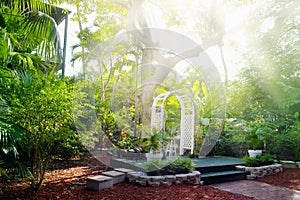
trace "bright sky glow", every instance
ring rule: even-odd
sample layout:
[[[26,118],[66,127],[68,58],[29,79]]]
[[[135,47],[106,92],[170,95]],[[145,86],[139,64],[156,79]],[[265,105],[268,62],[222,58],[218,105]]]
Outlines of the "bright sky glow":
[[[164,7],[160,8],[158,3],[153,0],[150,0],[145,2],[143,9],[145,9],[145,14],[148,16],[147,19],[150,25],[157,28],[172,28],[170,29],[184,34],[189,31],[189,35],[196,41],[199,42],[199,32],[193,29],[195,21],[195,15],[197,14],[197,10],[201,6],[205,9],[209,10],[210,6],[210,0],[182,0],[164,1],[161,3]],[[240,8],[226,13],[225,31],[226,31],[224,47],[224,52],[230,78],[234,77],[241,67],[239,60],[242,60],[238,52],[233,48],[232,43],[229,43],[225,40],[233,41],[241,47],[245,46],[247,42],[247,38],[243,32],[243,25],[249,13],[250,9],[245,6],[244,8]],[[77,35],[78,31],[78,24],[69,19],[68,36],[68,53],[66,63],[66,75],[70,75],[77,74],[81,69],[71,67],[70,58],[71,60],[71,51],[70,47],[76,43],[78,43]],[[177,19],[185,21],[184,27],[175,27],[176,23],[171,27],[166,27],[168,26],[163,18],[163,15],[167,15],[166,10],[172,9],[176,10],[182,13],[182,19]],[[221,61],[220,52],[218,47],[213,47],[206,51],[217,67],[222,77],[224,77],[223,65]],[[68,4],[61,5],[61,7],[70,9],[72,11],[70,18],[71,18],[76,9],[72,9]],[[61,39],[63,39],[64,22],[60,25],[61,35]],[[266,29],[270,27],[269,22],[265,22],[267,24],[264,28]],[[92,21],[88,23],[92,23]]]

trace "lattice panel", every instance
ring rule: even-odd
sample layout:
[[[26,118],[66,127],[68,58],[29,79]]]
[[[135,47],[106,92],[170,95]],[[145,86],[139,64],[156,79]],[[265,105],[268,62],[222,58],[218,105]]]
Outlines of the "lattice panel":
[[[160,130],[163,129],[164,125],[164,103],[167,98],[168,98],[169,92],[168,93],[164,93],[159,95],[154,99],[151,110],[151,130],[156,129],[156,130]]]
[[[180,147],[180,151],[182,155],[184,151],[184,149],[189,149],[192,151],[193,151],[194,145],[194,115],[183,115],[181,121],[181,130]]]
[[[153,113],[152,116],[151,123],[151,127],[158,130],[161,128],[161,113]]]
[[[172,140],[167,144],[166,151],[166,155],[169,156],[176,156],[177,154],[176,150],[177,146],[177,145],[174,139]]]

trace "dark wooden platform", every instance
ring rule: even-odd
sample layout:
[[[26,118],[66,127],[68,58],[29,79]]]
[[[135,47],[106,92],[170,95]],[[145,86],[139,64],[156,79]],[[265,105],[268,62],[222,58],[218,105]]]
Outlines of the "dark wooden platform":
[[[239,158],[219,156],[212,156],[214,157],[194,158],[191,159],[193,163],[196,170],[201,172],[201,181],[204,181],[204,185],[223,182],[227,181],[240,180],[245,179],[246,175],[246,172],[237,171],[235,168],[236,165],[244,165],[243,160]],[[138,171],[144,171],[144,166],[145,160],[132,160],[116,158],[111,158],[111,167],[115,168],[118,167],[126,168]]]

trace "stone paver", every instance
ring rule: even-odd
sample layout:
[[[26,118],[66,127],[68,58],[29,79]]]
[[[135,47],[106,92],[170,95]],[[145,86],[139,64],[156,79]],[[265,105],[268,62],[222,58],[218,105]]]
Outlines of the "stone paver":
[[[223,183],[213,184],[211,186],[219,189],[248,196],[256,198],[258,200],[300,200],[300,191],[290,189],[281,187],[274,186],[264,183],[256,181],[246,180],[242,180],[240,181],[227,182]]]
[[[125,177],[126,177],[125,173],[116,171],[105,171],[107,172],[102,172],[102,175],[108,176],[113,178],[113,184],[115,184],[125,181]]]
[[[87,189],[99,191],[103,189],[112,187],[113,185],[113,178],[101,175],[97,175],[99,176],[88,177],[87,180]]]

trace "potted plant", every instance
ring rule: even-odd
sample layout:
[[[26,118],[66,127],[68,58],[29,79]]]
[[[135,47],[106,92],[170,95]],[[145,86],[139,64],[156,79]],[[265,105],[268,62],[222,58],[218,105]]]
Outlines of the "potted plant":
[[[248,149],[248,153],[250,157],[257,157],[255,156],[260,155],[262,154],[262,150],[261,149],[257,149],[260,145],[261,142],[255,133],[251,133],[248,137],[247,142],[251,148],[252,149]]]
[[[267,122],[258,122],[254,121],[256,122],[250,123],[250,130],[248,136],[248,141],[250,145],[251,145],[253,149],[249,149],[248,152],[250,157],[254,157],[258,155],[261,155],[263,151],[266,151],[267,143],[267,141],[270,137],[272,132],[272,128],[270,128],[270,124]],[[263,150],[257,149],[258,147],[262,147],[263,144]]]
[[[262,149],[258,149],[261,145],[261,139],[258,134],[260,129],[259,130],[258,123],[256,122],[250,122],[250,124],[248,128],[247,126],[246,139],[246,143],[247,143],[249,147],[248,151],[249,157],[255,157],[262,154]]]
[[[154,152],[153,149],[150,149],[150,152],[145,154],[147,161],[157,160],[161,160],[163,157],[163,153],[161,152]]]
[[[250,149],[248,151],[249,157],[255,157],[262,154],[262,150]]]
[[[169,142],[169,138],[167,137],[163,131],[155,131],[154,134],[150,135],[150,137],[146,138],[143,143],[143,149],[147,151],[146,155],[147,161],[150,161],[154,159],[158,159],[160,160],[162,159],[164,154],[163,153],[162,151],[168,143]]]

